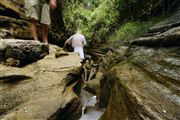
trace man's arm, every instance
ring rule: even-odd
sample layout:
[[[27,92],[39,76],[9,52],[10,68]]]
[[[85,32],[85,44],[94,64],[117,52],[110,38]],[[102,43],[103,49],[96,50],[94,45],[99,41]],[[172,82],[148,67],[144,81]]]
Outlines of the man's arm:
[[[51,9],[55,9],[57,6],[57,1],[55,0],[50,0],[49,3],[49,5]]]
[[[63,47],[64,49],[68,43],[68,40],[66,40]]]
[[[63,47],[65,48],[67,44],[71,44],[71,43],[73,36],[72,36],[67,40],[66,40]]]

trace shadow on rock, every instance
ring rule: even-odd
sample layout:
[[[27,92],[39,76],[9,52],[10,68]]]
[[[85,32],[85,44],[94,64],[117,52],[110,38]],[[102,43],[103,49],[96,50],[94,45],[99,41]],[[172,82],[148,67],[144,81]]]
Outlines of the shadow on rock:
[[[14,84],[21,81],[26,80],[31,78],[32,77],[21,75],[10,75],[12,76],[8,76],[0,77],[0,81],[4,82],[5,83]]]

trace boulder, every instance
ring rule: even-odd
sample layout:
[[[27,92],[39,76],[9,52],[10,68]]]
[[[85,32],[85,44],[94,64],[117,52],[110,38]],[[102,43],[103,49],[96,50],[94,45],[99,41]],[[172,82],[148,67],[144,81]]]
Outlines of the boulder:
[[[67,86],[67,78],[70,73],[75,72],[78,74],[81,66],[80,59],[78,55],[74,53],[69,53],[69,55],[63,56],[56,58],[55,55],[57,51],[63,51],[62,49],[53,45],[49,45],[49,54],[42,59],[31,64],[25,66],[21,68],[16,67],[6,66],[0,63],[0,119],[7,120],[17,119],[20,120],[45,119],[52,119],[50,120],[61,119],[72,120],[72,118],[75,120],[80,118],[82,106],[78,97],[73,91],[73,89],[77,82],[72,83],[71,85]],[[40,43],[34,43],[35,45]]]
[[[43,58],[43,57],[49,53],[49,49],[47,44],[39,43],[41,42],[36,42],[32,40],[23,40],[5,39],[1,39],[0,42],[0,62],[4,62],[4,64],[12,66],[23,66],[36,61]]]

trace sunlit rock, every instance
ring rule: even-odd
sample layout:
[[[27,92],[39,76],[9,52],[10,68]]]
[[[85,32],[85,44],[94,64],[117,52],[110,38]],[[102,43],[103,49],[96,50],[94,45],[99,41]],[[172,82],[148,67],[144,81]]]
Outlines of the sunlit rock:
[[[7,66],[0,64],[0,119],[7,120],[17,119],[20,120],[45,119],[63,119],[72,120],[73,117],[75,120],[80,118],[82,106],[78,97],[73,91],[74,86],[76,83],[67,86],[67,75],[75,71],[78,75],[81,65],[79,56],[77,54],[71,53],[67,56],[63,56],[56,58],[55,54],[60,47],[49,45],[49,54],[44,57],[44,58],[29,65],[27,65],[21,68]],[[33,44],[39,44],[38,42]]]

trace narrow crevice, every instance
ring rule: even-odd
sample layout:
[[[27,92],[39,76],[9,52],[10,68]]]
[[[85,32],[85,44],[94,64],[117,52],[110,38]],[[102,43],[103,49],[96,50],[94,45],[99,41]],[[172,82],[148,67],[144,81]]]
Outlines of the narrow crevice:
[[[17,13],[10,9],[5,8],[7,9],[4,10],[0,9],[0,14],[1,16],[5,16],[18,19],[21,19],[21,16]]]

